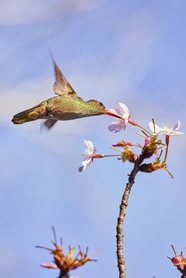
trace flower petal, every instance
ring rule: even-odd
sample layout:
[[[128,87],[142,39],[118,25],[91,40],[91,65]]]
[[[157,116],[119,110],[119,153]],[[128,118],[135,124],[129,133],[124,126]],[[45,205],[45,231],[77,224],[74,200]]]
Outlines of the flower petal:
[[[122,118],[117,121],[111,123],[108,128],[110,132],[111,131],[112,133],[112,131],[116,133],[126,128],[126,126],[128,123],[130,116],[128,108],[125,104],[121,103],[119,103],[119,106],[121,107],[114,109],[109,109],[109,111],[113,114],[117,115],[121,117]]]
[[[149,127],[153,133],[157,134],[162,131],[163,131],[163,128],[162,128],[156,124],[153,124],[153,122],[150,122],[149,125]]]
[[[169,125],[164,125],[163,123],[163,127],[159,127],[159,126],[155,124],[154,126],[153,122],[151,122],[149,123],[149,127],[151,130],[152,131],[156,134],[162,135],[173,136],[184,134],[181,132],[176,131],[178,130],[180,126],[180,122],[178,121],[174,127],[173,127]],[[155,126],[155,130],[154,132],[154,128]]]
[[[84,143],[86,146],[84,157],[84,159],[82,163],[82,165],[83,166],[79,167],[78,171],[81,172],[85,170],[87,166],[93,162],[93,157],[95,153],[96,150],[93,144],[90,140],[85,140],[84,138]]]
[[[176,130],[178,130],[181,124],[179,120],[174,127],[173,129]]]
[[[123,121],[117,121],[119,122],[114,122],[109,125],[108,127],[109,131],[116,133],[122,130],[125,126],[125,122]]]
[[[119,103],[119,106],[123,109],[124,113],[128,116],[127,117],[130,115],[128,107],[124,104],[123,103]]]

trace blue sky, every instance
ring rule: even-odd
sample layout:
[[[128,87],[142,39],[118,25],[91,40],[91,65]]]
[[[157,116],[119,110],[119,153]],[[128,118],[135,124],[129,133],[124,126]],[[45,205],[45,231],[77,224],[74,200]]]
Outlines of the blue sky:
[[[185,14],[186,4],[184,0],[156,1],[107,1],[103,0],[33,1],[6,1],[0,0],[0,88],[1,92],[0,129],[1,172],[0,185],[0,257],[1,263],[0,276],[6,278],[11,277],[56,277],[59,271],[42,269],[38,265],[43,262],[52,262],[52,257],[44,250],[36,249],[34,245],[52,246],[53,236],[51,226],[54,225],[58,238],[62,236],[65,250],[70,246],[89,246],[90,254],[100,247],[100,252],[94,256],[99,261],[90,263],[70,274],[85,277],[118,277],[116,257],[115,230],[120,202],[132,165],[111,158],[97,160],[82,173],[78,172],[84,150],[83,139],[92,140],[99,153],[114,153],[110,148],[111,144],[121,140],[142,143],[142,139],[136,135],[137,129],[129,125],[125,132],[114,134],[109,132],[107,128],[113,118],[102,116],[58,123],[50,132],[40,132],[41,121],[15,126],[11,121],[13,115],[53,96],[54,73],[49,51],[51,50],[58,65],[74,89],[84,100],[97,99],[103,102],[107,108],[116,108],[121,101],[128,106],[132,114],[132,119],[147,128],[151,117],[155,118],[156,123],[174,124],[180,119],[182,133],[186,131],[186,96],[185,92],[186,84],[185,74],[186,70],[186,21]],[[127,277],[175,277],[179,275],[176,269],[166,257],[174,255],[169,245],[173,244],[178,254],[181,250],[185,252],[186,213],[185,160],[186,150],[185,135],[171,138],[167,165],[174,177],[172,180],[165,171],[158,171],[151,174],[139,173],[131,192],[124,230],[124,243]]]

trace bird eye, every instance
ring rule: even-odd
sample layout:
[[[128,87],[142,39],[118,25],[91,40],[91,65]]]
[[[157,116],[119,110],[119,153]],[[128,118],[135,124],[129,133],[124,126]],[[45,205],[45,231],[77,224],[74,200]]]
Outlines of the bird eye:
[[[100,104],[101,106],[105,106],[104,105],[101,101]]]

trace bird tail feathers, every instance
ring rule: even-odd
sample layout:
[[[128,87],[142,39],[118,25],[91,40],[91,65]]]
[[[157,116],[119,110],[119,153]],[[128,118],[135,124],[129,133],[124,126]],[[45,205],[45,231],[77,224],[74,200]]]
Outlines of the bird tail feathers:
[[[37,107],[38,109],[40,105],[36,106],[32,108],[19,113],[13,116],[12,122],[15,124],[22,124],[27,122],[32,121],[39,119],[39,113],[37,111]]]

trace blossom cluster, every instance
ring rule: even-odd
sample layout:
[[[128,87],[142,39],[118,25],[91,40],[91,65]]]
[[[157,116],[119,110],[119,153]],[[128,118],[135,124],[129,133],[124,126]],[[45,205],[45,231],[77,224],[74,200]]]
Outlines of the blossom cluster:
[[[116,150],[120,152],[120,158],[123,162],[127,161],[135,163],[139,157],[129,148],[132,146],[139,146],[142,150],[141,155],[143,156],[143,160],[149,158],[155,154],[156,156],[159,149],[160,153],[153,162],[149,163],[145,163],[139,166],[139,171],[144,172],[150,173],[159,169],[165,170],[172,176],[167,169],[166,162],[168,152],[168,148],[170,137],[183,134],[184,133],[177,131],[180,127],[180,120],[174,126],[168,125],[162,125],[162,127],[158,126],[153,119],[149,124],[149,130],[141,126],[135,122],[131,118],[131,114],[127,106],[123,103],[119,103],[120,108],[106,110],[106,114],[117,119],[108,126],[109,131],[116,133],[122,130],[125,130],[127,125],[130,124],[139,128],[140,128],[143,134],[139,134],[145,137],[144,144],[142,147],[140,144],[135,144],[131,142],[127,142],[121,141],[117,143],[112,145],[112,148],[118,147],[122,147],[123,151]],[[84,160],[82,161],[82,165],[79,169],[80,173],[87,168],[87,166],[91,164],[95,158],[101,158],[115,156],[117,155],[112,155],[96,154],[96,149],[93,143],[89,140],[84,140],[86,147],[84,156]],[[165,146],[165,154],[162,160],[160,158],[163,152],[162,147]],[[165,143],[162,142],[162,140],[158,139],[161,135],[165,136]]]
[[[171,260],[171,261],[183,275],[182,277],[185,277],[186,273],[186,258],[183,257],[183,252],[180,253],[180,255],[177,255],[173,245],[171,245],[172,248],[175,256],[171,258],[171,257],[168,256],[167,258]]]
[[[61,241],[61,246],[58,246],[56,241],[56,237],[54,227],[52,227],[54,235],[55,241],[56,242],[52,242],[54,245],[55,249],[52,249],[40,246],[35,246],[38,248],[42,248],[47,250],[50,251],[53,256],[54,263],[42,263],[41,266],[45,268],[53,269],[57,269],[57,267],[60,271],[60,273],[59,278],[70,278],[73,276],[69,276],[69,272],[81,266],[90,261],[97,261],[89,258],[94,255],[93,254],[89,256],[88,255],[88,247],[84,250],[82,250],[80,246],[78,246],[79,250],[79,251],[75,257],[74,256],[75,250],[76,249],[69,246],[69,250],[67,254],[65,255],[63,251],[62,240]],[[94,253],[95,254],[98,250]]]

